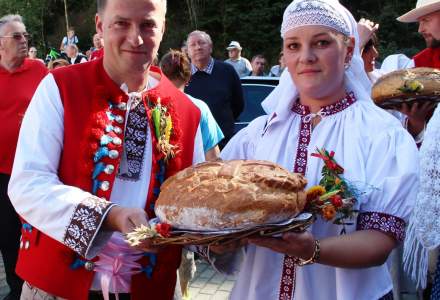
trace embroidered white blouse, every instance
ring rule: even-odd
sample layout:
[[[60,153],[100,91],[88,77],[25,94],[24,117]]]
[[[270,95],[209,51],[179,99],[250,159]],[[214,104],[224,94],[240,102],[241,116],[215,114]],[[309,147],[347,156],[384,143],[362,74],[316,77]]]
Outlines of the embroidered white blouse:
[[[391,235],[399,241],[403,241],[405,224],[412,209],[416,193],[418,168],[417,149],[413,139],[395,118],[369,101],[355,101],[353,94],[348,94],[346,98],[335,104],[322,109],[320,114],[323,118],[312,131],[308,109],[292,100],[286,110],[292,109],[289,113],[275,113],[257,118],[231,140],[221,154],[223,159],[258,159],[276,162],[291,171],[304,172],[308,182],[308,188],[319,183],[323,161],[310,155],[318,148],[325,148],[329,151],[334,151],[336,160],[345,170],[344,177],[365,192],[357,198],[356,208],[360,210],[360,214],[353,225],[346,226],[347,233],[364,229],[376,229]],[[378,299],[392,290],[392,283],[386,265],[362,269],[345,269],[316,264],[300,267],[295,267],[292,259],[268,249],[251,245],[246,247],[244,258],[240,265],[235,264],[239,271],[238,279],[231,295],[231,300],[308,299],[319,300],[340,299],[367,300]],[[342,227],[318,219],[310,229],[316,239],[340,235]]]

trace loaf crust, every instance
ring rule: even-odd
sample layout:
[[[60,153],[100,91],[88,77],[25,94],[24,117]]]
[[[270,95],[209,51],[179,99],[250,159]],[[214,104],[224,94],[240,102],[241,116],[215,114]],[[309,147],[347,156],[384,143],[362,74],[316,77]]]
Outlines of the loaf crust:
[[[191,167],[179,172],[165,181],[161,188],[161,192],[155,206],[156,215],[164,222],[171,224],[174,228],[205,231],[212,230],[233,229],[251,227],[261,224],[280,222],[295,216],[303,210],[306,202],[306,195],[304,191],[307,181],[302,175],[289,172],[285,169],[271,162],[261,161],[231,160],[227,161],[207,162]]]
[[[385,75],[379,79],[374,85],[372,89],[372,98],[375,103],[379,105],[387,100],[400,98],[404,102],[406,98],[409,101],[413,101],[414,97],[427,96],[427,97],[431,96],[438,97],[440,94],[440,70],[431,68],[411,68],[413,69],[398,70]]]

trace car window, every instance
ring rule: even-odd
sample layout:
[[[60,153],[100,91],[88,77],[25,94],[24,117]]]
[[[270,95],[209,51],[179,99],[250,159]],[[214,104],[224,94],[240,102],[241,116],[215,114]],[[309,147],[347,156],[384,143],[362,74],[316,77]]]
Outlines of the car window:
[[[238,122],[249,122],[261,115],[266,114],[261,106],[261,102],[269,95],[269,93],[276,87],[271,85],[255,84],[242,84],[242,86],[245,102],[245,107],[242,113],[238,118]]]

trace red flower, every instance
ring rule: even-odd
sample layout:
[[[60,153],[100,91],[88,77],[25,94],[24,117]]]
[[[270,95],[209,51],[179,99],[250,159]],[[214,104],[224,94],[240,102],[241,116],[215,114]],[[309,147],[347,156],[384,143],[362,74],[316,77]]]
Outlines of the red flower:
[[[163,237],[169,237],[170,235],[171,225],[170,225],[166,223],[158,223],[160,224],[156,224],[156,231]]]
[[[330,198],[331,203],[336,207],[334,208],[338,208],[342,206],[343,204],[342,197],[340,195],[336,195]]]

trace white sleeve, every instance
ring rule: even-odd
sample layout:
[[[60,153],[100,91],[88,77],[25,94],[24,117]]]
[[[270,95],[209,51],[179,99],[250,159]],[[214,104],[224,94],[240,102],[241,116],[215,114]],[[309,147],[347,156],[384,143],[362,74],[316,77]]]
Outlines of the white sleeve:
[[[400,127],[395,127],[374,137],[368,153],[369,153],[366,161],[366,181],[371,187],[365,196],[363,196],[360,206],[360,214],[358,218],[358,228],[363,229],[375,229],[391,235],[399,241],[403,241],[405,231],[405,227],[413,208],[415,202],[418,186],[418,172],[419,168],[418,159],[418,150],[410,134]]]
[[[402,128],[398,128],[383,133],[374,139],[369,154],[366,164],[367,174],[367,182],[373,187],[371,191],[368,195],[368,201],[361,207],[361,211],[374,211],[383,212],[407,220],[412,210],[416,197],[418,186],[418,176],[419,172],[418,153],[417,147],[409,133]]]
[[[52,74],[48,74],[41,82],[27,110],[23,120],[19,136],[13,169],[9,185],[8,194],[18,214],[27,222],[45,234],[67,246],[82,256],[86,256],[106,215],[112,204],[78,188],[63,184],[58,177],[59,162],[63,147],[64,129],[64,111],[58,88]],[[86,220],[81,223],[80,216]],[[70,238],[77,235],[77,240]]]
[[[200,126],[200,124],[199,124],[196,135],[194,145],[193,164],[197,164],[205,161],[205,157],[204,153],[202,136]]]
[[[414,60],[413,60],[409,58],[403,54],[395,54],[389,56],[384,59],[381,66],[380,71],[384,74],[394,71],[403,69],[414,68],[415,66]]]

